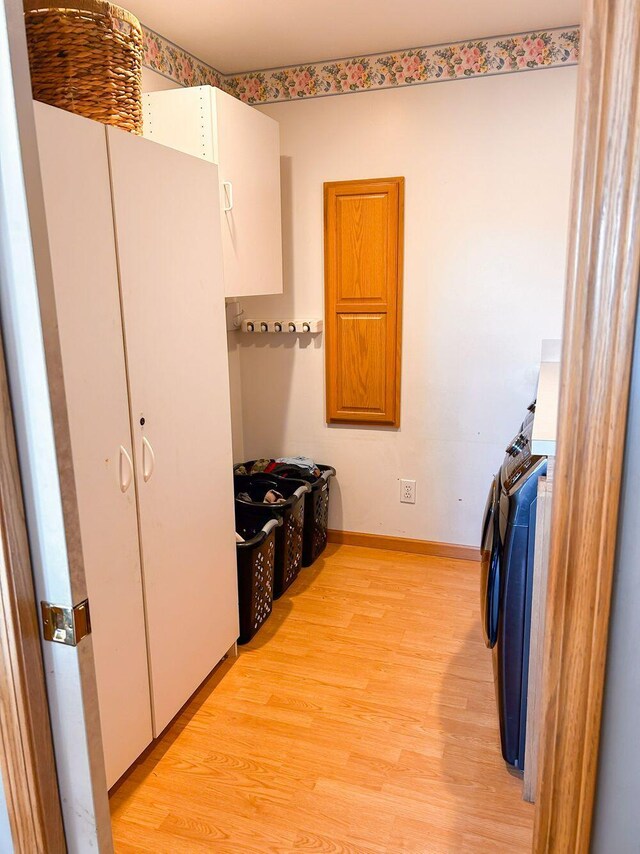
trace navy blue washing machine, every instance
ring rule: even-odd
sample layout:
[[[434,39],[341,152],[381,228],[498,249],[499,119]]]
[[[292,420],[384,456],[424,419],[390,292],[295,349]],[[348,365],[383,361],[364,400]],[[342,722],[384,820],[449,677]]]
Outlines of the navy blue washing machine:
[[[491,486],[483,519],[481,558],[481,611],[485,643],[492,651],[502,751],[505,761],[520,772],[524,769],[531,603],[538,477],[546,474],[547,457],[531,455],[534,401],[517,435],[507,448],[507,455]]]

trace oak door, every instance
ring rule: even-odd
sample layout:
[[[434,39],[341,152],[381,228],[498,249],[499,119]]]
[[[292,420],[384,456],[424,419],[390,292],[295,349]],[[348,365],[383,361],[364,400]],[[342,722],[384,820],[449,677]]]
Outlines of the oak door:
[[[404,178],[361,181],[334,182],[325,184],[325,284],[327,421],[400,426],[401,306]]]
[[[153,710],[154,734],[159,734],[238,637],[238,625],[229,385],[218,197],[218,177],[215,165],[113,128],[107,130],[128,370],[137,482]]]
[[[81,539],[89,598],[102,736],[108,787],[118,779],[152,740],[150,699],[131,436],[106,142],[103,125],[50,106],[34,103],[54,287],[56,318],[46,316],[44,321],[58,324],[64,375],[64,391],[68,413],[75,484],[79,508]]]

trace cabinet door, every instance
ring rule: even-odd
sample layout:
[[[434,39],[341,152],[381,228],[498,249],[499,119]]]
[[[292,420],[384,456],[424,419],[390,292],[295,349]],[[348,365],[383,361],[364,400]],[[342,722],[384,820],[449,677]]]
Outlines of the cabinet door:
[[[325,183],[325,284],[327,421],[331,423],[355,423],[400,426],[401,318],[404,178]]]
[[[154,731],[157,736],[236,640],[238,633],[230,411],[225,314],[221,257],[217,169],[214,165],[113,128],[107,128],[134,438],[153,706]]]
[[[275,120],[215,88],[211,93],[214,100],[214,127],[217,131],[217,145],[213,150],[217,152],[222,202],[222,238],[224,263],[225,291],[227,296],[243,296],[281,293],[283,288],[282,277],[282,252],[279,127]]]
[[[103,125],[36,102],[35,111],[56,306],[43,306],[45,321],[59,323],[66,400],[68,408],[75,482],[78,497],[83,554],[89,598],[102,734],[108,785],[112,785],[152,740],[151,714],[134,477],[130,463],[132,450],[106,141]]]

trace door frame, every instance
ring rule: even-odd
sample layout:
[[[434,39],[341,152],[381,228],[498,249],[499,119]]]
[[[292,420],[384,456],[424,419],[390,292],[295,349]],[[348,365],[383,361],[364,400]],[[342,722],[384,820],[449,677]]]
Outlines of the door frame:
[[[533,851],[578,854],[589,850],[595,793],[620,495],[640,269],[640,7],[637,0],[586,0],[582,27],[573,174],[572,199],[560,393],[558,449],[555,473],[543,677],[543,723]]]

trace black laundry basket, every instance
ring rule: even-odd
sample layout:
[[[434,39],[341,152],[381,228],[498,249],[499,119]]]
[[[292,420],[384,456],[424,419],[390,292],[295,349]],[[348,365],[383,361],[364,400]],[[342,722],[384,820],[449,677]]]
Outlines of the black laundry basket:
[[[290,476],[310,484],[310,491],[305,496],[305,505],[302,566],[306,567],[311,566],[324,550],[327,544],[328,515],[329,507],[329,488],[330,478],[336,475],[334,467],[323,465],[317,465],[321,475],[303,474],[298,471]],[[284,476],[271,474],[268,476],[289,480],[289,474]]]
[[[236,502],[236,530],[246,541],[236,543],[240,633],[238,643],[244,644],[250,641],[272,612],[274,580],[275,546],[275,532],[282,524],[282,518],[272,515],[268,518],[264,517],[264,521],[253,514],[247,513],[242,502]]]
[[[304,567],[311,566],[324,550],[327,543],[328,515],[329,507],[329,488],[330,478],[336,475],[335,469],[329,466],[317,465],[321,473],[319,477],[306,476],[302,478],[311,485],[311,490],[305,497],[305,519],[303,539],[303,555],[302,562]]]
[[[309,484],[297,479],[286,479],[263,474],[254,475],[234,475],[234,489],[236,497],[236,507],[241,504],[244,511],[258,519],[276,515],[282,518],[282,526],[276,529],[275,538],[274,588],[274,599],[279,598],[295,579],[299,573],[302,566],[303,534],[304,526],[305,496],[310,490]],[[267,492],[272,489],[281,493],[286,500],[283,504],[270,504],[263,501]],[[246,501],[238,498],[238,493],[247,493],[252,501]]]
[[[325,465],[317,465],[321,475],[304,474],[299,467],[289,466],[290,471],[284,478],[279,474],[271,473],[261,475],[279,480],[297,479],[308,483],[312,489],[306,494],[305,500],[302,563],[303,567],[311,566],[324,550],[327,543],[330,479],[336,475],[335,468]],[[244,468],[249,472],[255,461],[251,460],[243,464]],[[260,475],[251,475],[258,478]]]

